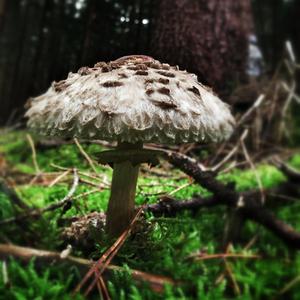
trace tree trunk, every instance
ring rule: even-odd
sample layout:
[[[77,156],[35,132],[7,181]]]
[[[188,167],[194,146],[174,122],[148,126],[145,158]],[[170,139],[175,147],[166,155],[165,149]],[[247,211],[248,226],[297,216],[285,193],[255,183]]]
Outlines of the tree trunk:
[[[5,8],[6,0],[0,0],[0,33],[3,25],[3,24],[5,13]]]
[[[159,2],[157,11],[154,22],[154,32],[152,40],[152,51],[158,58],[169,63],[178,65],[182,68],[197,74],[201,82],[209,84],[219,92],[223,93],[229,90],[234,85],[244,79],[248,49],[248,36],[253,27],[250,0],[227,0],[223,1],[219,0],[165,0]]]

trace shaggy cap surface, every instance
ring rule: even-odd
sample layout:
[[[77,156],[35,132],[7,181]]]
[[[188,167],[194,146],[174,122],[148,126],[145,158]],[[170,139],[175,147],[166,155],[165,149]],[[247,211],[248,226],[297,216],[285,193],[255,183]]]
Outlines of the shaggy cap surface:
[[[59,82],[54,82],[47,92],[35,98],[28,99],[27,108],[28,126],[43,135],[99,139],[113,141],[135,143],[140,141],[167,144],[194,142],[216,142],[227,139],[231,134],[234,124],[234,120],[227,105],[220,100],[210,89],[198,82],[195,75],[163,63],[146,56],[129,56],[108,63],[102,62],[96,64],[93,68],[83,67],[76,73],[69,73],[68,78]]]

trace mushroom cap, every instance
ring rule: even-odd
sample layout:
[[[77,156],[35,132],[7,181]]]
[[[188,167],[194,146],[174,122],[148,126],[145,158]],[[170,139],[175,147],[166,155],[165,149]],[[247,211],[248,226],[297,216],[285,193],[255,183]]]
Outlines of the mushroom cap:
[[[93,68],[83,67],[76,73],[69,73],[68,78],[58,82],[53,82],[47,92],[35,98],[29,99],[25,116],[29,118],[28,126],[44,135],[99,139],[113,141],[134,143],[143,141],[167,144],[194,142],[216,142],[227,139],[233,130],[234,120],[230,112],[228,105],[224,103],[207,87],[198,82],[195,75],[163,63],[146,56],[137,55],[125,57],[108,63],[101,62],[96,64]]]

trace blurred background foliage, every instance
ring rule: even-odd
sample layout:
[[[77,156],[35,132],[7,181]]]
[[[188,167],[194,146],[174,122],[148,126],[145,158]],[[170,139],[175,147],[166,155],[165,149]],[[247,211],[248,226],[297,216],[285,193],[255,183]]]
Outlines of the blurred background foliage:
[[[300,30],[298,20],[300,16],[300,3],[296,0],[251,0],[225,0],[220,4],[218,0],[194,0],[190,1],[180,0],[49,0],[0,0],[0,124],[5,124],[23,112],[23,107],[27,98],[45,92],[51,81],[65,78],[69,71],[76,71],[81,65],[91,65],[102,60],[109,61],[128,54],[144,54],[151,55],[196,73],[201,81],[214,87],[218,93],[228,95],[239,82],[248,82],[244,74],[247,52],[247,37],[250,32],[257,34],[266,64],[266,71],[273,72],[282,57],[284,41],[291,39],[296,53],[300,54]]]

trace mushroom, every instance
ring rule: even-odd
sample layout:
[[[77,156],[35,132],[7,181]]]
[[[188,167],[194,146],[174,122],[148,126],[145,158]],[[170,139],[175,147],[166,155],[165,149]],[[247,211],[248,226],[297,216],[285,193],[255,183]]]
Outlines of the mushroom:
[[[143,148],[143,143],[175,144],[193,142],[205,143],[222,141],[230,137],[234,124],[234,120],[227,105],[216,96],[211,89],[198,82],[195,75],[158,61],[150,57],[141,55],[125,56],[109,63],[102,62],[95,64],[94,68],[83,67],[76,73],[69,73],[68,79],[53,83],[47,92],[29,101],[26,115],[29,119],[28,126],[44,135],[96,139],[118,142],[116,151],[106,151],[100,158],[100,162],[113,164],[113,174],[110,197],[107,212],[106,231],[111,236],[115,236],[122,232],[129,224],[134,212],[134,203],[139,167],[142,162],[156,163],[156,157],[154,152]]]

